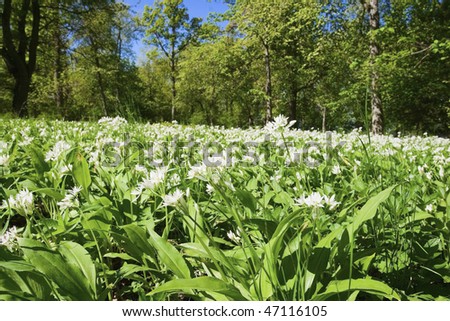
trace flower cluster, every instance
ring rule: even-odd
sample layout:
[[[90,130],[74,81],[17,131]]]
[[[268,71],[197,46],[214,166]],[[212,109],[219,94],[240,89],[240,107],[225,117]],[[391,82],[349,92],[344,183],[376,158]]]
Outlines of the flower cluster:
[[[275,117],[273,121],[266,124],[265,128],[264,128],[267,132],[271,133],[283,131],[287,130],[293,126],[296,122],[295,120],[288,122],[288,118],[283,115],[278,115],[280,116]]]
[[[46,161],[54,161],[58,160],[61,155],[65,152],[71,148],[71,145],[64,141],[58,141],[52,149],[46,153],[46,157],[45,158]]]
[[[164,196],[163,197],[163,206],[166,207],[172,206],[173,207],[177,206],[181,201],[183,198],[184,194],[181,190],[177,189],[171,194],[168,194]]]
[[[4,246],[8,248],[9,251],[13,251],[17,244],[16,245],[17,235],[17,228],[14,226],[13,226],[2,235],[0,237],[0,246]]]
[[[69,191],[64,198],[64,199],[57,203],[60,208],[61,212],[62,211],[69,209],[78,208],[80,204],[77,197],[80,192],[81,192],[82,188],[80,187],[75,187]]]
[[[299,198],[298,197],[295,201],[296,205],[303,206],[305,206],[313,208],[323,208],[325,204],[331,210],[333,210],[337,208],[337,207],[340,203],[335,200],[335,194],[330,197],[321,194],[317,192],[313,192],[312,194],[306,197],[304,195]]]
[[[9,208],[13,209],[19,214],[23,216],[25,216],[33,213],[34,205],[34,198],[32,193],[27,190],[29,189],[25,189],[25,190],[20,191],[17,195],[9,197],[8,201],[3,201],[3,208]]]

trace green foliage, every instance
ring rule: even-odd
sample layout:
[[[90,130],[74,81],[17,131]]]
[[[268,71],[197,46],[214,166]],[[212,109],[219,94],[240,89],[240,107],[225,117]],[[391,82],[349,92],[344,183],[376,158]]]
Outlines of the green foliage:
[[[100,123],[23,120],[5,120],[2,124],[6,134],[4,141],[0,141],[0,241],[0,300],[275,300],[287,301],[310,300],[449,300],[450,158],[449,141],[435,137],[407,137],[377,136],[369,138],[360,130],[347,134],[333,133],[333,141],[345,143],[338,152],[326,155],[327,135],[319,132],[287,129],[287,121],[279,118],[267,128],[245,130],[200,126],[131,124],[120,118],[104,118]],[[233,145],[232,162],[216,167],[195,166],[204,161],[203,148],[187,150],[180,143],[193,140],[202,144],[212,140],[222,147]],[[132,149],[148,142],[172,142],[176,138],[180,146],[152,155],[167,162],[163,168],[156,168],[149,158]],[[259,142],[252,151],[260,155],[256,164],[251,164],[249,150],[244,147],[247,141]],[[312,143],[317,143],[319,153],[296,154]],[[280,141],[290,149],[277,148]],[[266,141],[267,134],[273,135],[273,141]],[[127,143],[119,143],[126,136]]]

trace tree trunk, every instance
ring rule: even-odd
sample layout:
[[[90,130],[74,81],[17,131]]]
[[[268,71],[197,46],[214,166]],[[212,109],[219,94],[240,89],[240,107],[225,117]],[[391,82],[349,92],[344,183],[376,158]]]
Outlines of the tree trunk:
[[[108,103],[106,95],[103,77],[100,71],[101,69],[101,63],[98,54],[99,50],[95,41],[93,37],[89,35],[89,39],[95,55],[94,60],[95,65],[96,69],[96,75],[99,88],[102,101],[102,108],[103,114],[104,116],[108,116],[107,107],[108,107]]]
[[[13,107],[15,114],[20,117],[24,117],[28,115],[27,104],[28,96],[30,89],[31,79],[27,73],[21,73],[14,77],[15,83],[13,91]]]
[[[171,112],[171,121],[175,121],[176,98],[177,94],[176,87],[176,39],[177,32],[176,27],[174,24],[172,27],[172,31],[171,50],[170,62],[171,66],[171,91],[172,95]]]
[[[55,50],[54,76],[54,88],[55,92],[54,93],[55,102],[57,109],[61,114],[61,115],[65,116],[66,113],[64,109],[64,92],[62,80],[63,69],[63,61],[64,43],[61,32],[60,25],[60,21],[59,16],[61,13],[60,9],[58,8],[57,18],[56,19],[57,27],[54,34]]]
[[[297,96],[298,98],[298,92],[299,92],[296,85],[292,83],[292,87],[289,102],[289,106],[290,120],[292,121],[297,120],[297,107],[298,101]]]
[[[272,78],[271,61],[270,50],[269,45],[265,42],[263,41],[264,50],[264,54],[266,74],[265,94],[266,96],[266,109],[265,122],[267,123],[273,120],[273,116],[272,109],[273,111],[272,84]]]
[[[176,99],[177,94],[176,87],[176,77],[175,73],[176,73],[175,61],[171,62],[171,91],[172,95],[171,110],[171,120],[174,121],[175,119]]]
[[[37,49],[39,37],[40,13],[40,8],[38,0],[23,0],[21,6],[17,19],[17,29],[12,30],[11,22],[12,10],[11,0],[5,0],[3,6],[3,11],[0,16],[2,25],[2,47],[1,54],[7,66],[8,72],[14,77],[15,83],[13,91],[13,104],[12,108],[14,113],[21,117],[27,116],[27,102],[31,84],[32,76],[35,70],[36,66]],[[31,3],[32,22],[31,29],[31,34],[28,36],[26,32],[27,16],[30,10],[30,1]],[[17,37],[18,43],[17,49],[14,42]]]
[[[327,109],[323,106],[320,104],[319,103],[319,107],[321,111],[322,117],[322,132],[326,133],[326,115]]]
[[[383,112],[381,95],[379,89],[379,76],[376,65],[376,59],[380,53],[380,49],[374,35],[372,33],[370,41],[370,55],[371,89],[371,96],[372,118],[372,134],[383,134]],[[368,11],[369,15],[370,28],[373,33],[380,28],[380,22],[379,5],[378,0],[370,0]]]

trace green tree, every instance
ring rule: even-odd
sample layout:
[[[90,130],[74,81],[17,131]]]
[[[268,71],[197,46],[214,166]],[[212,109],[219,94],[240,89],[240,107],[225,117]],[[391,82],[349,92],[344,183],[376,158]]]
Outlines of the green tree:
[[[189,20],[189,16],[182,0],[156,0],[152,8],[146,5],[142,19],[142,23],[146,30],[145,33],[149,44],[156,46],[167,59],[170,65],[171,95],[172,93],[171,114],[172,120],[175,120],[176,111],[177,89],[178,65],[180,55],[194,39],[200,24],[200,20],[196,18]]]
[[[12,0],[4,0],[2,10],[0,17],[2,26],[2,45],[0,53],[6,64],[8,72],[14,77],[15,85],[14,83],[12,105],[14,113],[20,116],[25,116],[27,113],[27,102],[33,75],[36,69],[37,52],[39,41],[39,34],[41,15],[41,8],[38,0],[23,0],[17,2],[17,6],[13,6]],[[31,18],[31,26],[29,29],[26,22]]]

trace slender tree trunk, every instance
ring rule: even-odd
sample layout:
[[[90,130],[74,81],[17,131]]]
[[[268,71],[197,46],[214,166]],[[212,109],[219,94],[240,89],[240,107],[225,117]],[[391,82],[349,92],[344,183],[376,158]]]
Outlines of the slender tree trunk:
[[[105,88],[103,77],[100,71],[101,69],[101,64],[100,60],[98,56],[98,51],[99,53],[98,47],[93,37],[89,35],[89,39],[95,55],[94,60],[95,65],[96,69],[96,75],[97,81],[99,88],[102,101],[102,108],[103,114],[104,116],[108,116],[108,114],[107,109],[108,105]]]
[[[27,101],[30,90],[32,77],[36,67],[37,48],[39,39],[40,9],[38,0],[22,0],[17,22],[17,28],[13,33],[11,24],[12,8],[12,0],[4,0],[3,7],[3,11],[0,15],[2,27],[2,47],[0,53],[6,63],[9,73],[14,77],[15,83],[13,91],[13,104],[12,108],[14,113],[21,117],[27,115]],[[26,31],[27,19],[30,9],[32,16],[31,34],[28,36]],[[18,40],[17,49],[14,41],[16,38]]]
[[[176,98],[177,94],[176,87],[176,45],[175,41],[176,41],[175,36],[177,33],[176,27],[172,25],[172,33],[173,37],[171,41],[171,55],[170,59],[171,69],[171,91],[172,95],[171,118],[172,121],[175,121],[176,105]]]
[[[63,68],[63,61],[64,43],[61,32],[59,15],[62,14],[58,8],[57,18],[56,19],[57,27],[54,34],[55,52],[54,74],[54,78],[55,102],[57,109],[64,117],[66,113],[64,109],[64,92],[62,80]]]
[[[318,105],[321,111],[322,117],[322,132],[326,133],[326,117],[327,111],[325,107],[320,104]]]
[[[177,94],[176,87],[176,72],[175,59],[173,56],[173,60],[171,63],[171,91],[172,95],[171,110],[171,120],[173,121],[175,120],[176,106],[176,98]]]
[[[96,74],[99,87],[102,100],[102,109],[104,116],[108,116],[107,110],[107,106],[108,106],[104,83],[103,78],[100,71],[100,63],[98,57],[96,57],[95,60],[97,70]]]
[[[379,76],[376,65],[376,59],[380,53],[380,49],[378,44],[374,36],[372,34],[370,42],[370,52],[371,86],[371,96],[372,118],[372,134],[383,134],[383,112],[382,101],[380,92],[379,87]],[[368,7],[370,26],[371,31],[373,32],[379,29],[380,25],[380,20],[379,5],[378,0],[370,0]]]
[[[272,78],[271,61],[270,48],[268,44],[264,41],[263,42],[264,50],[264,54],[266,74],[265,94],[266,96],[266,109],[265,122],[267,123],[273,120],[273,115],[272,111],[273,109],[272,86]]]
[[[298,94],[298,90],[296,85],[292,83],[292,87],[289,102],[289,107],[290,119],[291,121],[296,120],[297,120],[297,110],[298,98],[297,100]]]

